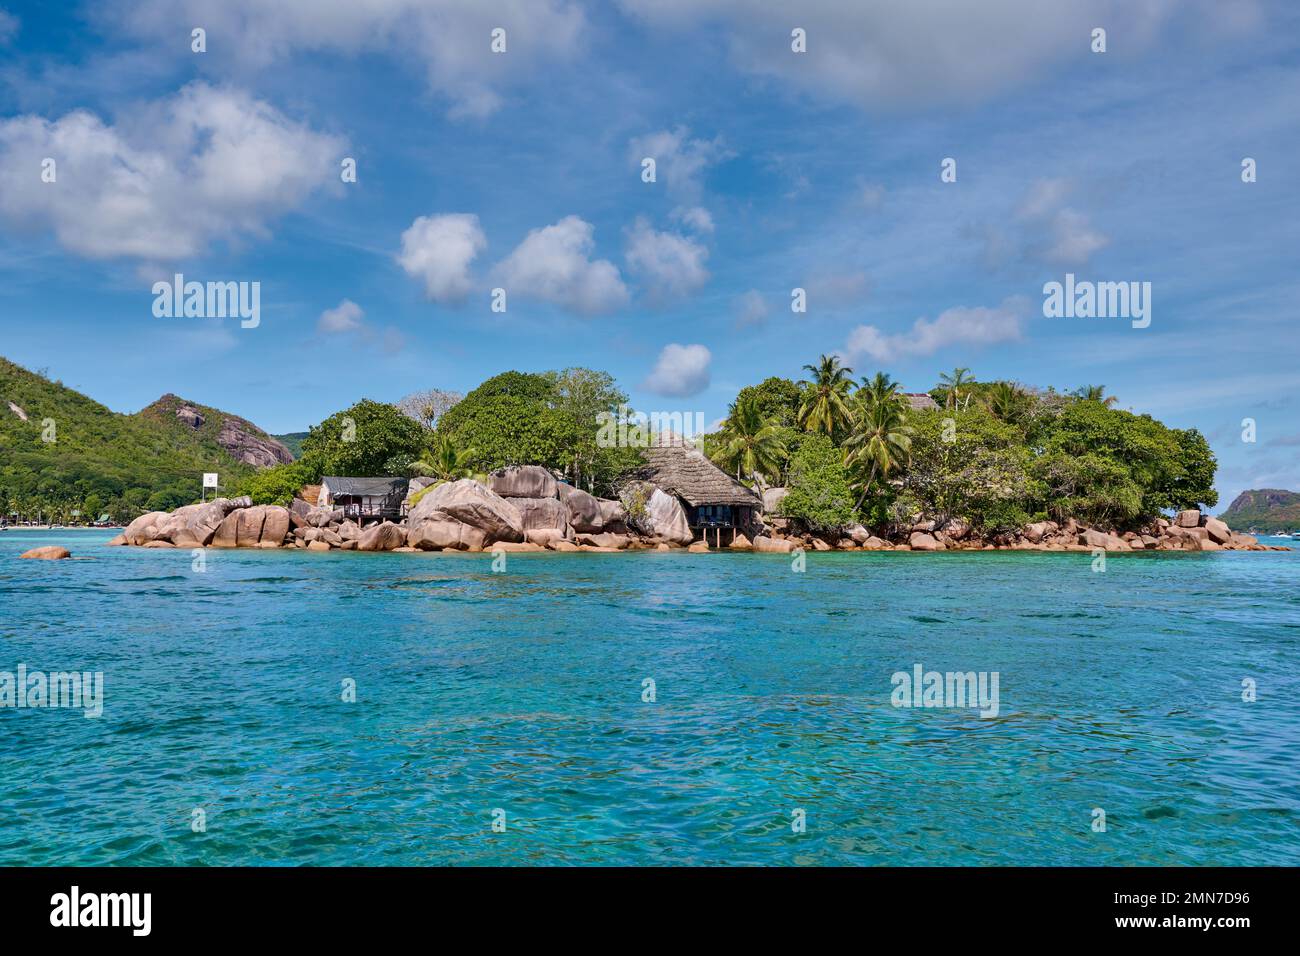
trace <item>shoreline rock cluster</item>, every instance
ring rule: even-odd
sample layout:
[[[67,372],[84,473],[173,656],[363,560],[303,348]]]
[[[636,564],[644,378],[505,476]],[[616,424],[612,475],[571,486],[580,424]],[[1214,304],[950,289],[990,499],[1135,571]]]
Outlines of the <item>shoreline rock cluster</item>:
[[[834,536],[793,533],[780,518],[775,520],[777,541],[789,544],[781,550],[803,547],[809,550],[893,550],[930,552],[953,550],[1118,551],[1214,551],[1218,550],[1289,551],[1285,546],[1262,545],[1255,536],[1232,531],[1226,523],[1194,509],[1180,512],[1172,520],[1160,517],[1139,529],[1120,532],[1113,528],[1088,527],[1071,518],[1064,522],[1044,521],[1029,524],[1017,531],[984,537],[959,518],[945,521],[919,519],[885,537],[878,537],[859,525]]]
[[[484,483],[471,479],[442,482],[421,490],[404,519],[361,526],[341,509],[322,508],[296,498],[290,507],[253,504],[250,498],[219,498],[209,502],[140,516],[108,544],[156,548],[293,548],[316,551],[612,551],[688,547],[692,551],[712,550],[705,541],[695,541],[682,503],[650,482],[636,481],[621,488],[619,500],[598,498],[555,479],[544,467],[524,466],[499,470]],[[858,525],[831,536],[800,532],[789,520],[776,517],[761,519],[752,536],[737,532],[734,541],[724,541],[721,549],[759,552],[891,550],[932,552],[953,550],[1136,551],[1290,550],[1261,545],[1255,537],[1234,532],[1224,523],[1194,510],[1181,512],[1172,521],[1161,517],[1140,530],[1123,532],[1082,526],[1076,520],[1035,522],[1015,532],[984,537],[962,520],[917,520],[882,537]]]

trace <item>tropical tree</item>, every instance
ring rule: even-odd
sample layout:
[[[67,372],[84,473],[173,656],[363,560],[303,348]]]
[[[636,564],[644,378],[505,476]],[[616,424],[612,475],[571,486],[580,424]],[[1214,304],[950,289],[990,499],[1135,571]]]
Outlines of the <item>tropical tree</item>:
[[[945,406],[951,409],[957,409],[964,396],[969,405],[969,395],[966,387],[973,383],[973,378],[969,375],[970,369],[965,367],[957,367],[950,373],[944,373],[940,375],[940,388],[946,392]]]
[[[459,449],[451,436],[447,434],[438,434],[434,438],[427,453],[412,466],[421,474],[437,478],[443,481],[450,481],[473,476],[474,470],[471,465],[475,455],[474,449]]]
[[[429,429],[434,429],[442,415],[465,397],[461,393],[442,389],[429,389],[411,393],[399,400],[395,406],[402,412]]]
[[[883,372],[877,372],[873,379],[868,379],[864,376],[862,380],[862,387],[857,396],[865,403],[876,404],[897,398],[901,399],[900,388],[899,384],[891,379],[889,375]]]
[[[1098,402],[1107,407],[1113,406],[1118,399],[1114,396],[1105,395],[1105,385],[1087,385],[1075,390],[1072,394],[1081,400]]]
[[[787,450],[781,425],[763,415],[758,401],[751,395],[740,395],[730,408],[728,418],[724,424],[720,444],[714,456],[714,462],[729,471],[734,469],[737,479],[748,476],[761,485],[779,474]]]
[[[811,379],[800,382],[805,388],[805,396],[798,413],[798,424],[807,431],[824,434],[832,438],[847,431],[852,421],[849,393],[852,383],[851,377],[852,369],[842,366],[838,357],[821,355],[818,365],[804,365],[805,369],[811,374]]]
[[[996,382],[989,386],[985,396],[985,403],[995,417],[1004,422],[1011,423],[1019,418],[1024,407],[1026,397],[1024,392],[1014,384],[1007,382]]]
[[[907,422],[908,413],[903,399],[892,391],[881,389],[879,398],[874,397],[874,390],[869,389],[859,405],[852,432],[844,444],[846,455],[845,460],[859,487],[858,507],[861,508],[868,495],[908,463],[913,429]]]

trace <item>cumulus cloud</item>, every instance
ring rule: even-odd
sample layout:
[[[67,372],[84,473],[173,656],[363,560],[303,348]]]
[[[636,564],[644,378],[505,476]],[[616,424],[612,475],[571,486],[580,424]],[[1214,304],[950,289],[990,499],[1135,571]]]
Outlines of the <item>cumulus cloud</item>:
[[[895,0],[802,0],[794,17],[786,5],[763,0],[619,0],[621,6],[653,27],[684,30],[710,26],[710,37],[724,37],[733,63],[743,71],[774,77],[783,85],[871,108],[904,109],[917,106],[951,106],[954,100],[978,101],[1028,82],[1060,63],[1090,55],[1087,43],[1091,28],[1103,23],[1113,36],[1122,36],[1127,50],[1141,49],[1176,14],[1194,23],[1199,15],[1212,22],[1223,5],[1208,2],[1135,4],[1125,0],[1094,0],[1088,3],[1050,4],[1035,0],[916,0],[902,5]],[[791,53],[791,28],[796,25],[806,29],[807,54]]]
[[[616,266],[604,259],[591,259],[594,248],[594,227],[577,216],[571,215],[552,225],[533,230],[497,267],[497,273],[509,295],[531,296],[586,315],[606,313],[625,305],[628,300],[628,292]]]
[[[719,138],[708,140],[698,138],[692,139],[687,128],[679,126],[671,130],[664,130],[633,138],[629,143],[629,159],[638,169],[645,157],[654,158],[656,165],[656,182],[663,183],[669,195],[686,206],[697,204],[703,192],[703,177],[708,168],[732,156]]]
[[[401,236],[401,251],[397,258],[398,263],[408,275],[423,281],[426,294],[431,300],[446,303],[462,301],[471,290],[473,283],[470,271],[471,263],[486,246],[486,238],[476,215],[465,213],[451,213],[418,217]]]
[[[698,289],[708,281],[710,275],[704,265],[709,253],[704,246],[692,238],[674,233],[657,231],[643,218],[638,218],[628,233],[625,257],[630,271],[642,277],[652,300],[665,301],[684,296]]]
[[[351,336],[364,345],[375,346],[387,353],[397,353],[405,346],[405,339],[397,328],[390,325],[378,330],[364,320],[364,310],[352,300],[344,298],[336,307],[323,311],[317,322],[317,330],[320,335]]]
[[[327,334],[339,334],[358,331],[363,327],[362,319],[364,314],[363,309],[350,299],[344,299],[334,308],[325,310],[319,318],[317,328],[319,332]]]
[[[715,228],[713,218],[706,208],[696,206],[689,207],[676,207],[671,214],[672,218],[687,228],[701,234],[712,234]]]
[[[1018,297],[1006,300],[997,307],[956,307],[946,310],[934,319],[918,318],[907,332],[887,334],[874,325],[859,325],[851,331],[842,353],[850,362],[866,357],[882,363],[896,360],[930,355],[946,347],[954,345],[981,346],[1021,339],[1028,310],[1028,301]]]
[[[344,144],[338,138],[316,132],[242,92],[193,83],[167,99],[151,104],[128,120],[111,126],[87,111],[77,110],[52,121],[31,114],[0,121],[0,219],[21,229],[50,230],[66,250],[89,259],[132,258],[151,263],[176,261],[204,251],[213,242],[265,235],[269,221],[301,204],[307,196],[335,179]],[[44,159],[55,160],[56,181],[40,180]]]
[[[228,59],[244,69],[278,63],[296,53],[389,54],[423,68],[430,88],[450,99],[452,116],[484,117],[500,107],[503,91],[522,83],[541,68],[577,53],[586,24],[582,5],[571,0],[451,0],[275,0],[118,0],[101,17],[165,48],[175,44],[179,26],[187,42],[178,48],[188,53],[188,28],[194,23],[207,29],[209,57]],[[489,47],[492,29],[506,29],[507,53],[495,55]]]
[[[652,371],[643,383],[643,387],[656,394],[667,397],[687,397],[700,393],[710,384],[711,353],[707,347],[697,344],[685,345],[670,343],[663,348]]]

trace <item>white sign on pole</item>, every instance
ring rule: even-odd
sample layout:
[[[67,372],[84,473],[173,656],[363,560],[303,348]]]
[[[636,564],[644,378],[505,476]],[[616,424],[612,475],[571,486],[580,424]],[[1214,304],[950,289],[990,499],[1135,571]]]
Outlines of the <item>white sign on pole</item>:
[[[203,488],[218,488],[218,473],[204,473],[203,478]]]

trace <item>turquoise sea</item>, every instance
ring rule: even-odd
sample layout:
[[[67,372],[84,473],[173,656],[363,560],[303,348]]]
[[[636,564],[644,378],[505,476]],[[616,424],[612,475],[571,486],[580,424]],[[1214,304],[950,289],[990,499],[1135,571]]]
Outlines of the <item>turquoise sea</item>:
[[[491,555],[208,551],[198,572],[188,551],[103,548],[108,532],[0,532],[0,669],[103,671],[104,715],[88,720],[80,710],[0,708],[0,865],[41,864],[774,864],[778,865],[1049,864],[1300,864],[1300,553],[1113,554],[1100,574],[1087,553],[810,553],[802,574],[781,554],[513,554],[497,573]],[[969,708],[894,708],[891,674],[923,669],[999,674],[999,716],[985,719]],[[17,562],[20,551],[51,542],[71,548],[74,561]],[[1105,811],[1106,832],[1093,832],[1094,808]],[[355,681],[356,702],[342,700],[346,680]],[[1258,699],[1241,699],[1249,677]]]

